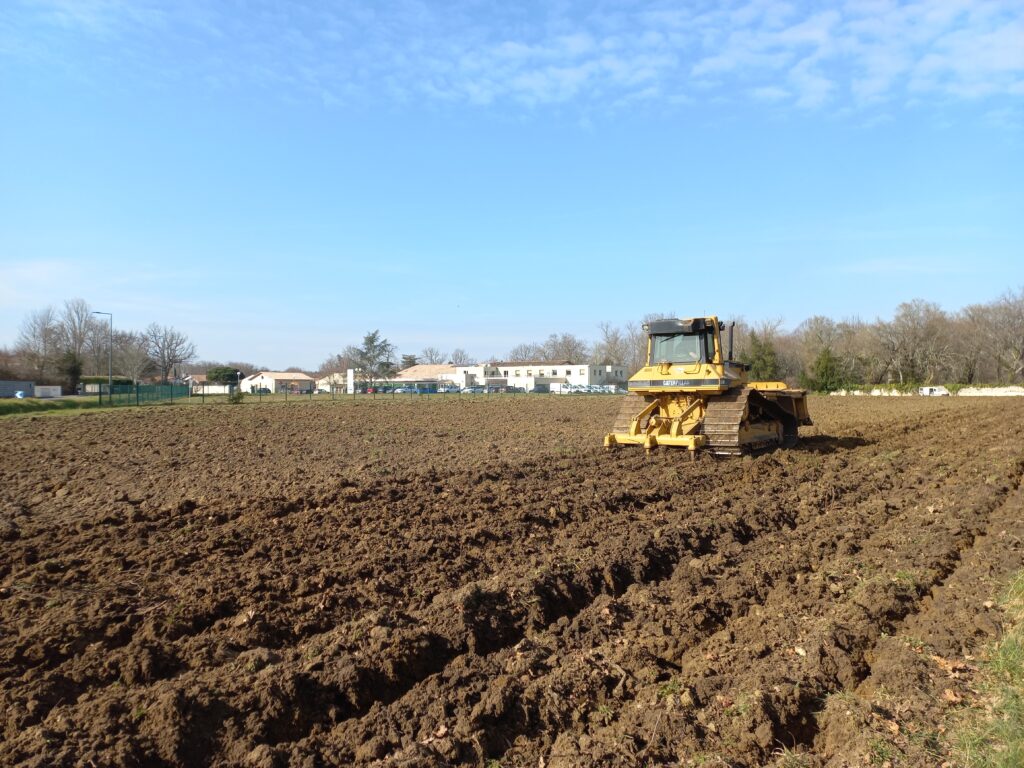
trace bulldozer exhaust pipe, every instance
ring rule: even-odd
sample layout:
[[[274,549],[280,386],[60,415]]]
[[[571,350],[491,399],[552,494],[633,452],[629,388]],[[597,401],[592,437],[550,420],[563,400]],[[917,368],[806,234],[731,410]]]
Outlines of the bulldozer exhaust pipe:
[[[727,360],[730,361],[733,359],[733,347],[734,335],[735,321],[730,321],[729,325],[727,357]]]

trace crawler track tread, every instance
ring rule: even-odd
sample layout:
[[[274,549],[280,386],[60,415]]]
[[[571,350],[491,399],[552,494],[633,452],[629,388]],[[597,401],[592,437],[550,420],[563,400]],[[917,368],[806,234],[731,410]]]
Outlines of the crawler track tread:
[[[767,449],[778,445],[779,441],[772,439],[753,441],[743,441],[740,433],[745,421],[752,420],[751,406],[756,404],[759,410],[768,411],[778,410],[773,404],[748,386],[710,398],[706,407],[702,430],[708,439],[708,448],[714,455],[729,456],[739,456]]]
[[[617,433],[624,434],[628,433],[631,419],[646,407],[651,402],[643,396],[631,393],[624,396],[622,404],[614,422],[612,432]],[[649,419],[645,419],[641,425],[641,429],[645,429]]]

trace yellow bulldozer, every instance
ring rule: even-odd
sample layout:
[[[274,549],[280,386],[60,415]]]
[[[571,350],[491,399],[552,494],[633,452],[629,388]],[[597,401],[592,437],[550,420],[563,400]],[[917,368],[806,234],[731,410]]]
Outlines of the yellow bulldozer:
[[[628,380],[628,393],[612,430],[603,440],[607,449],[618,445],[639,444],[649,451],[660,445],[688,448],[692,459],[698,449],[706,449],[717,455],[739,455],[781,445],[791,445],[797,440],[798,426],[812,424],[807,407],[805,390],[788,388],[784,381],[748,382],[749,366],[733,359],[733,335],[735,323],[725,324],[711,317],[657,320],[643,325],[648,337],[647,364]],[[723,347],[723,331],[728,330],[728,348]]]

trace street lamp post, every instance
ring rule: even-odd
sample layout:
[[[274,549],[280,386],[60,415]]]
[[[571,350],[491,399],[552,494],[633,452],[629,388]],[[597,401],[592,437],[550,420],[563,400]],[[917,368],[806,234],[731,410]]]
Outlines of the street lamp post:
[[[93,311],[92,314],[105,315],[109,317],[108,344],[108,398],[112,398],[112,313],[106,312]]]
[[[240,385],[240,380],[242,375],[242,371],[236,371],[237,383],[236,391],[239,393],[241,392]]]

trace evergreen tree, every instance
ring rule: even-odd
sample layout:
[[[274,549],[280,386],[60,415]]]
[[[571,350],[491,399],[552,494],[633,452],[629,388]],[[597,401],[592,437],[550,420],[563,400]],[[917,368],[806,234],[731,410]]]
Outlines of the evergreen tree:
[[[379,380],[389,377],[394,371],[394,345],[381,335],[378,329],[364,335],[363,345],[357,349],[357,356],[356,360],[360,379],[371,385]]]
[[[81,379],[83,368],[83,360],[73,350],[69,349],[61,356],[58,369],[65,379],[69,391],[75,392]]]
[[[748,337],[749,341],[748,349],[741,358],[744,363],[750,365],[750,381],[767,381],[779,378],[779,363],[777,353],[769,339],[750,330]]]
[[[238,382],[239,378],[238,373],[236,368],[227,366],[215,366],[208,369],[206,373],[208,383],[215,384],[234,384]]]
[[[804,386],[815,391],[826,392],[836,391],[845,388],[846,382],[841,359],[834,354],[828,347],[822,349],[813,362],[811,375],[802,377]]]

